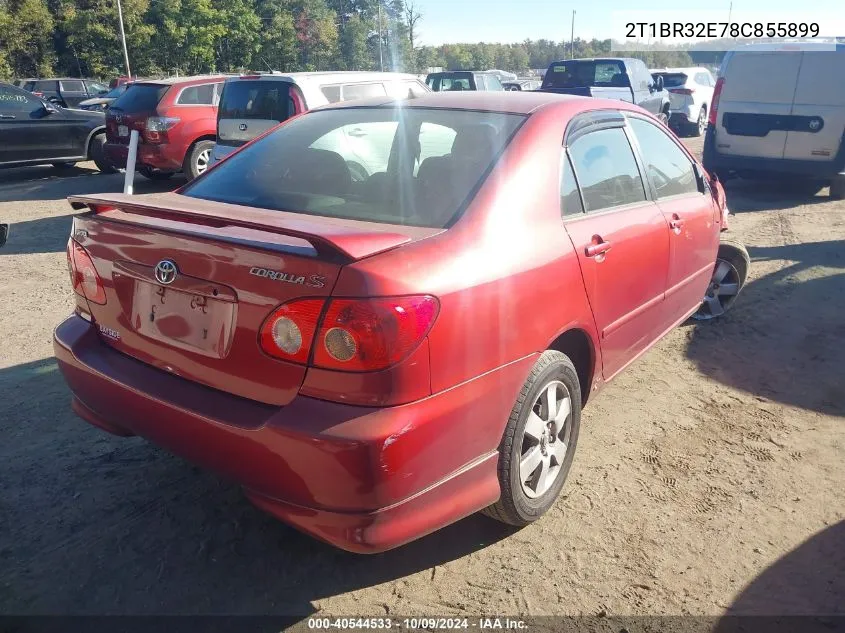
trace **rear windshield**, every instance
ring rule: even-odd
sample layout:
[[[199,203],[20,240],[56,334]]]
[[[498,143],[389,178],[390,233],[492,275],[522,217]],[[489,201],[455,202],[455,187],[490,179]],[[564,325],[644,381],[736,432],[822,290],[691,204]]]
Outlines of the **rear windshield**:
[[[437,109],[391,108],[355,108],[314,111],[283,126],[234,155],[181,191],[185,196],[312,215],[425,227],[446,227],[454,220],[524,119],[522,115]]]
[[[112,109],[118,109],[128,112],[135,112],[154,111],[168,89],[169,85],[153,84],[131,84],[127,90],[114,101],[111,106]]]
[[[472,73],[445,73],[432,75],[427,78],[427,82],[432,91],[456,91],[473,90],[472,81]]]
[[[655,76],[662,76],[664,80],[664,87],[670,88],[683,87],[688,78],[686,74],[680,73],[655,73]]]
[[[575,60],[554,64],[549,68],[544,77],[543,88],[611,87],[624,87],[630,85],[623,63],[618,61],[582,61]]]
[[[282,81],[241,80],[226,82],[219,106],[218,119],[238,119],[284,121],[294,113],[293,103],[290,94],[290,83]]]

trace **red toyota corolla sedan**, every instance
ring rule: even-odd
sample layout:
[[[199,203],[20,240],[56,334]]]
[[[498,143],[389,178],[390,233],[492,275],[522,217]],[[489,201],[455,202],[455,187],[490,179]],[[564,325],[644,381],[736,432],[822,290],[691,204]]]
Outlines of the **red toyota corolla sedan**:
[[[748,260],[728,257],[715,265],[726,214],[723,193],[668,130],[639,108],[622,102],[529,93],[431,93],[408,101],[371,100],[324,108],[294,118],[251,143],[175,193],[70,198],[77,210],[67,251],[77,310],[55,330],[55,355],[73,394],[72,409],[89,423],[119,435],[138,435],[239,482],[256,505],[309,534],[354,552],[376,552],[398,546],[480,510],[514,525],[536,521],[555,502],[573,462],[583,402],[672,328],[693,315],[715,316],[729,306],[745,279]]]

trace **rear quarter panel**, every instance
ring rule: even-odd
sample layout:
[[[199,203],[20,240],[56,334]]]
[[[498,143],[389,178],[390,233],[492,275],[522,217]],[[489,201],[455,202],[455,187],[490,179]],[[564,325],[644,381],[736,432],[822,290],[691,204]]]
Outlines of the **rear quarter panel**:
[[[436,393],[543,350],[561,333],[572,328],[582,329],[595,342],[595,328],[584,290],[576,254],[564,228],[560,213],[559,174],[563,134],[568,117],[565,108],[559,107],[530,116],[458,222],[446,232],[343,268],[333,295],[375,295],[432,294],[440,300],[440,313],[429,335],[432,392]],[[501,425],[508,418],[505,410]]]
[[[204,137],[216,138],[217,106],[201,105],[170,105],[168,106],[159,106],[159,112],[161,116],[177,117],[181,120],[168,134],[172,151],[180,153],[183,159],[191,145],[197,140]]]

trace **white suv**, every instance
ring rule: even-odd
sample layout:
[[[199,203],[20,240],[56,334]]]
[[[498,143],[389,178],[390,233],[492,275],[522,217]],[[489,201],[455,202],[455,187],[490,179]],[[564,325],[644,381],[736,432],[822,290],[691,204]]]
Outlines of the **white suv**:
[[[662,76],[665,89],[669,92],[670,106],[670,126],[679,132],[696,136],[700,136],[705,132],[716,82],[709,70],[702,67],[692,67],[690,68],[671,68],[654,70],[650,71],[654,77]]]
[[[229,78],[225,83],[219,103],[217,129],[217,141],[212,154],[212,164],[281,122],[295,115],[328,103],[380,96],[407,98],[430,92],[429,88],[414,75],[388,72],[298,72],[285,74],[276,72],[252,74]]]

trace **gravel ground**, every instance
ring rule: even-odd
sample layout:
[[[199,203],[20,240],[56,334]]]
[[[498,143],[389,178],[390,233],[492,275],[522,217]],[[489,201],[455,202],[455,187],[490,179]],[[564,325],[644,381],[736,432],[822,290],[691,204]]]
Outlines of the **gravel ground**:
[[[601,614],[845,613],[845,379],[845,203],[830,201],[825,190],[813,198],[743,182],[729,188],[733,234],[747,242],[753,261],[750,282],[731,313],[718,323],[687,324],[672,332],[587,406],[573,470],[559,502],[543,520],[517,532],[477,515],[396,551],[369,557],[347,554],[312,540],[262,514],[243,499],[238,488],[137,438],[119,439],[90,427],[70,413],[68,392],[52,358],[51,331],[72,308],[64,250],[70,226],[69,194],[121,190],[121,176],[101,176],[85,163],[66,172],[44,167],[0,171],[0,220],[13,223],[10,241],[0,255],[0,613],[150,614],[155,613],[306,614]],[[139,176],[139,193],[174,185],[148,184]]]

